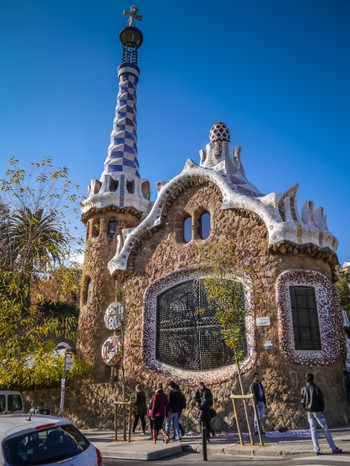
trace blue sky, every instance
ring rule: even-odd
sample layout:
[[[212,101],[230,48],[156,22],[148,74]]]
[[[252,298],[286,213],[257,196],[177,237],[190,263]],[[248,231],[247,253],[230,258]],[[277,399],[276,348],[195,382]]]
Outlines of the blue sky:
[[[199,161],[198,151],[206,145],[210,128],[219,119],[230,127],[232,146],[240,145],[248,179],[264,193],[284,191],[295,183],[299,183],[298,200],[299,210],[306,199],[325,207],[329,229],[340,241],[338,252],[339,262],[349,261],[350,202],[349,187],[350,165],[350,1],[345,0],[187,0],[135,0],[144,19],[139,25],[145,37],[139,53],[140,79],[138,86],[138,142],[141,177],[150,179],[154,198],[156,180],[169,180],[181,171],[187,158]],[[2,176],[9,156],[14,155],[24,164],[50,155],[57,165],[68,165],[71,177],[85,192],[90,179],[100,177],[107,152],[118,88],[116,70],[122,56],[118,33],[127,23],[121,12],[133,2],[122,0],[0,0],[0,176]]]

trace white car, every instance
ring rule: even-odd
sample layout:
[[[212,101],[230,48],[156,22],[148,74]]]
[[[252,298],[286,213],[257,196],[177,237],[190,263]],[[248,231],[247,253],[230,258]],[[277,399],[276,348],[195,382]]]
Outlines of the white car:
[[[12,391],[0,390],[0,414],[6,414],[15,412],[20,413],[25,413],[23,399],[21,393],[16,391]]]
[[[77,428],[68,419],[34,414],[13,414],[9,415],[2,415],[0,419],[0,466],[24,466],[39,465],[52,466],[58,464],[64,466],[103,466],[102,456],[99,450],[91,444]]]

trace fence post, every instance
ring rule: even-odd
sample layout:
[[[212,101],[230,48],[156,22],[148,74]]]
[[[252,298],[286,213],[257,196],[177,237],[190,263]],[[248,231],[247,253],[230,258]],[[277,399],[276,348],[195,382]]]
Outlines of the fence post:
[[[206,422],[204,421],[202,421],[202,457],[203,461],[207,461],[207,433]]]

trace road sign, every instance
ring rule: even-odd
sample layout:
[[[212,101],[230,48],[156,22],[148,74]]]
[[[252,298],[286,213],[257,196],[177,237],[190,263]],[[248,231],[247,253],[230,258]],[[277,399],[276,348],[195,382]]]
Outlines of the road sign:
[[[72,370],[73,368],[73,353],[71,352],[66,351],[65,354],[65,369],[68,370]]]

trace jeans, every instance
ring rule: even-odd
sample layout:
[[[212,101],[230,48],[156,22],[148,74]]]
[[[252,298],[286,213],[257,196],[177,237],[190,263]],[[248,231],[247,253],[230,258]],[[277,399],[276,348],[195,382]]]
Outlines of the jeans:
[[[265,408],[265,403],[261,401],[259,401],[257,405],[257,410],[259,421],[260,427],[262,431],[262,425]],[[258,426],[256,417],[254,415],[254,431],[257,432],[258,430]]]
[[[332,451],[336,450],[336,446],[330,433],[328,429],[327,423],[325,418],[323,412],[307,412],[308,421],[310,426],[310,430],[315,453],[318,453],[320,450],[317,433],[316,426],[317,422],[322,429],[322,430]]]
[[[178,424],[178,417],[179,413],[178,412],[174,413],[169,413],[166,423],[166,425],[165,429],[168,437],[170,434],[171,423],[173,422],[174,433],[175,435],[175,440],[180,440],[181,438],[181,436]]]

